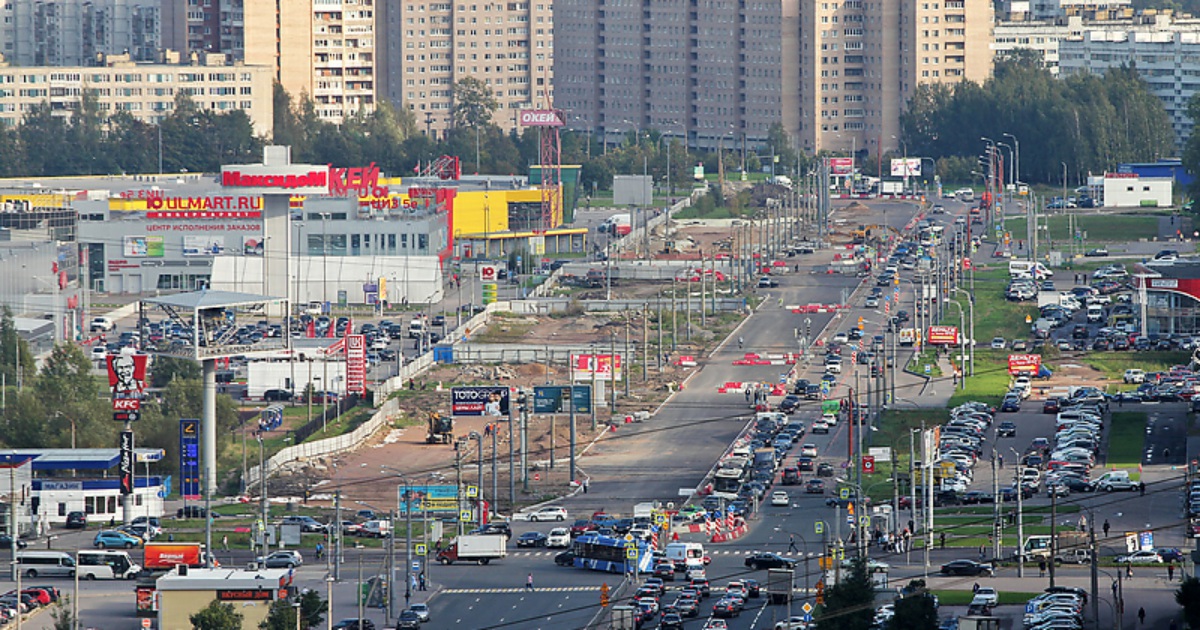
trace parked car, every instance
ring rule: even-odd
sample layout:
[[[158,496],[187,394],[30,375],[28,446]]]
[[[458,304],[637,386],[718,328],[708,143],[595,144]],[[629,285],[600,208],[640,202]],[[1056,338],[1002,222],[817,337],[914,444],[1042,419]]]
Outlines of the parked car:
[[[983,575],[988,576],[992,575],[993,570],[991,565],[982,563],[967,559],[958,559],[942,565],[940,569],[941,573],[947,575],[972,576],[979,576]]]
[[[81,511],[73,511],[68,513],[65,525],[65,528],[70,529],[85,529],[87,525],[87,518],[85,513]]]

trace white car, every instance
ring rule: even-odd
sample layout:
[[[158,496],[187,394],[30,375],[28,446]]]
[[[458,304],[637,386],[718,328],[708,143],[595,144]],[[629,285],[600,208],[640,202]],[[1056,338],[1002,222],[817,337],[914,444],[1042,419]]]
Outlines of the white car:
[[[1006,340],[1002,337],[995,337],[991,342],[991,349],[1004,349],[1006,346]]]
[[[571,546],[571,539],[570,530],[566,528],[554,528],[549,532],[546,544],[547,548],[567,548]]]
[[[103,345],[96,345],[91,350],[91,359],[94,361],[102,361],[106,359],[107,353],[107,348]]]
[[[816,445],[809,443],[802,444],[800,456],[805,457],[818,457],[818,449]]]
[[[786,506],[790,505],[790,496],[785,492],[781,491],[777,491],[772,493],[771,502],[772,506]]]
[[[773,630],[806,630],[810,625],[806,622],[805,622],[803,617],[797,616],[792,616],[786,621],[780,621],[775,623]]]
[[[827,359],[824,365],[824,368],[827,373],[842,374],[842,367],[841,362],[833,359]]]
[[[829,426],[836,426],[838,421],[838,417],[836,413],[826,413],[822,415],[822,420],[826,422]]]
[[[970,605],[981,605],[994,606],[998,604],[998,593],[993,587],[979,587],[974,593],[974,597]]]
[[[531,511],[518,513],[514,515],[514,520],[522,520],[534,522],[543,521],[565,521],[568,517],[568,513],[566,509],[558,506],[547,506]]]
[[[1119,556],[1115,560],[1117,564],[1159,564],[1163,563],[1163,558],[1157,552],[1150,550],[1141,550],[1131,554]]]
[[[843,344],[848,343],[849,339],[849,334],[844,331],[840,331],[835,334],[832,339],[833,343]]]

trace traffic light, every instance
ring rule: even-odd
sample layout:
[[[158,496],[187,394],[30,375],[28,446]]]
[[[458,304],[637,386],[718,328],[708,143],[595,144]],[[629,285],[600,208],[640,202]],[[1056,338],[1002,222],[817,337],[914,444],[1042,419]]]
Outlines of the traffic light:
[[[864,318],[860,316],[857,321],[857,327],[860,331],[864,329]]]
[[[816,587],[816,601],[817,605],[824,605],[825,601],[825,587],[823,581],[818,581]]]

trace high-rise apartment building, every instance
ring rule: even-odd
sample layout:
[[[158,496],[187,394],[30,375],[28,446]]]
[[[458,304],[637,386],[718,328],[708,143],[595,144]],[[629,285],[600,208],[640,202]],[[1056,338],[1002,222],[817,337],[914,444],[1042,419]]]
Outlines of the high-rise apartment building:
[[[164,40],[164,47],[190,51],[222,52],[249,65],[265,65],[275,69],[276,79],[296,98],[303,92],[313,98],[319,117],[336,123],[360,111],[372,112],[376,101],[375,2],[368,0],[162,0],[169,23]]]
[[[4,60],[16,66],[86,66],[99,64],[107,55],[128,55],[135,62],[152,62],[158,58],[161,24],[159,0],[7,0],[0,5],[0,38]]]
[[[554,0],[526,2],[496,2],[473,0],[453,2],[434,2],[426,0],[395,0],[378,5],[379,67],[380,96],[400,106],[411,108],[416,114],[418,124],[429,133],[440,133],[450,126],[454,103],[453,88],[458,81],[470,77],[483,81],[499,104],[492,121],[505,130],[516,129],[519,109],[548,105],[554,70]]]
[[[560,0],[556,1],[556,104],[568,112],[572,128],[592,130],[612,140],[633,129],[654,129],[687,138],[690,146],[703,148],[764,141],[772,124],[781,123],[796,145],[808,151],[823,150],[873,152],[899,147],[899,116],[919,84],[985,79],[991,72],[990,38],[993,12],[989,0],[838,0],[829,2],[714,0],[663,0],[616,3],[599,0]]]

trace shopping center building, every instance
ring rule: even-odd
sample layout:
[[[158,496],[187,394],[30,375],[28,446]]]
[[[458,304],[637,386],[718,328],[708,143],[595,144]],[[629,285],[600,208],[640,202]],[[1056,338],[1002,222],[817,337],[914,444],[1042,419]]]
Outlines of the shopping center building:
[[[1135,299],[1145,301],[1146,333],[1151,334],[1194,335],[1200,334],[1200,259],[1181,259],[1171,264],[1136,264],[1131,270],[1136,290]]]

